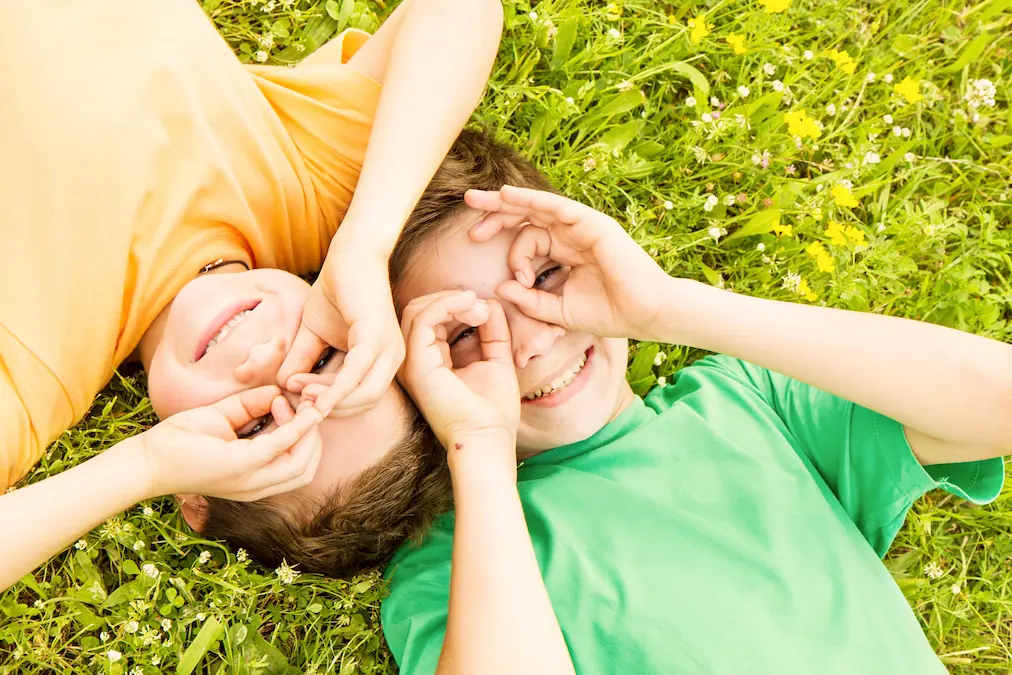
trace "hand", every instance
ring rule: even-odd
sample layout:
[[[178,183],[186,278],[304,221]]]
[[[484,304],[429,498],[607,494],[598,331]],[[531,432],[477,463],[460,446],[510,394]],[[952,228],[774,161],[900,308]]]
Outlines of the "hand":
[[[403,384],[448,452],[451,471],[458,456],[463,454],[467,445],[480,442],[486,449],[490,443],[502,451],[499,458],[515,475],[516,467],[516,435],[520,413],[520,393],[513,363],[509,328],[501,306],[494,300],[479,300],[472,291],[446,291],[414,299],[404,310],[402,325],[407,344],[407,356],[400,375]],[[481,358],[460,369],[453,369],[445,324],[452,321],[478,327]]]
[[[323,416],[350,416],[372,408],[389,386],[404,358],[404,345],[392,301],[386,257],[372,251],[364,252],[353,243],[339,240],[340,234],[334,240],[318,278],[311,288],[303,313],[302,322],[288,354],[279,369],[278,380],[280,385],[296,393],[315,379],[299,375],[309,372],[327,345],[349,353],[328,391],[319,396],[315,405]]]
[[[515,304],[530,317],[575,331],[606,337],[630,337],[648,341],[664,310],[660,291],[671,279],[614,219],[585,205],[549,192],[505,186],[499,191],[468,190],[464,200],[473,208],[490,213],[469,232],[473,241],[487,241],[505,228],[522,227],[509,252],[509,264],[517,279],[500,284],[496,292],[503,298]],[[562,284],[551,292],[534,287],[537,274],[533,262],[539,258],[547,258],[571,269]]]
[[[151,478],[151,495],[192,493],[240,501],[253,501],[303,487],[313,479],[322,454],[322,439],[317,425],[323,419],[315,408],[308,404],[296,414],[276,386],[266,386],[244,391],[211,405],[179,413],[168,418],[138,436]],[[250,439],[239,439],[236,431],[271,412],[279,427]]]

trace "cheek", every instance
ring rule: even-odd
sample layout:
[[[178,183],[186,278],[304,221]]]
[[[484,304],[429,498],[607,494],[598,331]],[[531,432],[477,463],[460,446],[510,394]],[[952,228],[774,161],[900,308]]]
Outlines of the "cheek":
[[[230,392],[218,383],[208,381],[189,371],[184,365],[173,358],[168,349],[157,351],[148,369],[148,392],[152,407],[158,417],[163,419],[183,411],[214,403],[226,397]]]

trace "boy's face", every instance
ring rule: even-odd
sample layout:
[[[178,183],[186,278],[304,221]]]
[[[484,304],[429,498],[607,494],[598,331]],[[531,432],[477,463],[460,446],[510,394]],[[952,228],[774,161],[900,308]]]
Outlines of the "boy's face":
[[[495,298],[502,304],[511,332],[514,362],[521,392],[521,418],[518,433],[518,450],[521,454],[542,451],[586,439],[612,420],[633,396],[625,378],[628,350],[627,340],[576,333],[530,318],[496,293],[497,285],[514,278],[507,261],[507,255],[519,229],[505,230],[487,243],[474,243],[467,233],[483,214],[468,208],[431,239],[421,244],[411,257],[396,293],[396,302],[402,307],[415,298],[444,290],[472,290],[481,298]],[[480,346],[474,330],[464,324],[451,324],[446,327],[454,367],[462,367],[480,358]],[[557,292],[561,288],[568,270],[547,258],[533,260],[539,289]]]
[[[277,383],[278,371],[300,325],[309,285],[297,276],[279,270],[261,269],[241,272],[203,275],[188,283],[173,301],[153,353],[145,359],[152,407],[160,418],[216,402],[246,389]],[[409,403],[403,391],[394,383],[374,408],[358,415],[324,420],[320,427],[324,443],[324,453],[313,483],[297,492],[315,502],[330,495],[338,485],[378,462],[406,431]],[[332,373],[344,362],[344,352],[326,351],[313,372]],[[268,415],[238,431],[240,435],[262,433],[277,427]],[[298,395],[285,394],[294,409],[300,403]]]

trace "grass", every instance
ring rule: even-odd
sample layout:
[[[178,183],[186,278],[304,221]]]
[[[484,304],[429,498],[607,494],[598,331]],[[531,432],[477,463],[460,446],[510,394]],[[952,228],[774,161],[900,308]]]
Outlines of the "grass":
[[[507,4],[507,31],[490,89],[474,119],[526,150],[561,189],[625,220],[634,236],[672,272],[746,293],[919,318],[1010,341],[1012,231],[1010,227],[1012,23],[1008,0],[833,3],[795,0],[785,13],[767,13],[754,0],[676,3],[636,0],[611,5],[590,1],[544,0],[533,9],[525,1]],[[169,500],[138,506],[101,528],[0,596],[0,670],[7,672],[395,673],[377,621],[382,585],[375,574],[344,582],[301,575],[291,581],[186,530]],[[939,653],[954,674],[1012,672],[1012,492],[1006,491],[994,505],[974,509],[943,495],[931,495],[915,508],[886,562]],[[243,61],[294,62],[345,25],[374,29],[391,8],[363,0],[271,2],[204,0],[204,7]],[[86,420],[57,440],[29,482],[57,473],[153,422],[140,373],[122,373],[109,385]],[[674,347],[659,367],[641,357],[631,377],[641,391],[698,356]],[[970,107],[965,94],[979,78],[996,84],[995,104]],[[911,104],[896,89],[908,77],[923,99]],[[795,118],[790,130],[784,114],[802,109],[818,126]],[[728,34],[743,36],[744,54],[735,54]]]

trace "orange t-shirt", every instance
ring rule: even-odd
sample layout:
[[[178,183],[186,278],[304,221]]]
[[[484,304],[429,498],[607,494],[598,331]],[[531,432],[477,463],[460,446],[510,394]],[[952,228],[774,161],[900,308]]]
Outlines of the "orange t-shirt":
[[[51,441],[86,414],[95,397],[159,313],[202,266],[220,257],[302,273],[318,268],[349,203],[364,155],[381,87],[344,63],[369,38],[366,33],[347,31],[295,68],[242,66],[194,0],[53,0],[11,5],[0,30],[0,91],[6,92],[0,110],[0,442],[0,489],[24,477]],[[41,50],[33,26],[45,27],[46,44]]]

